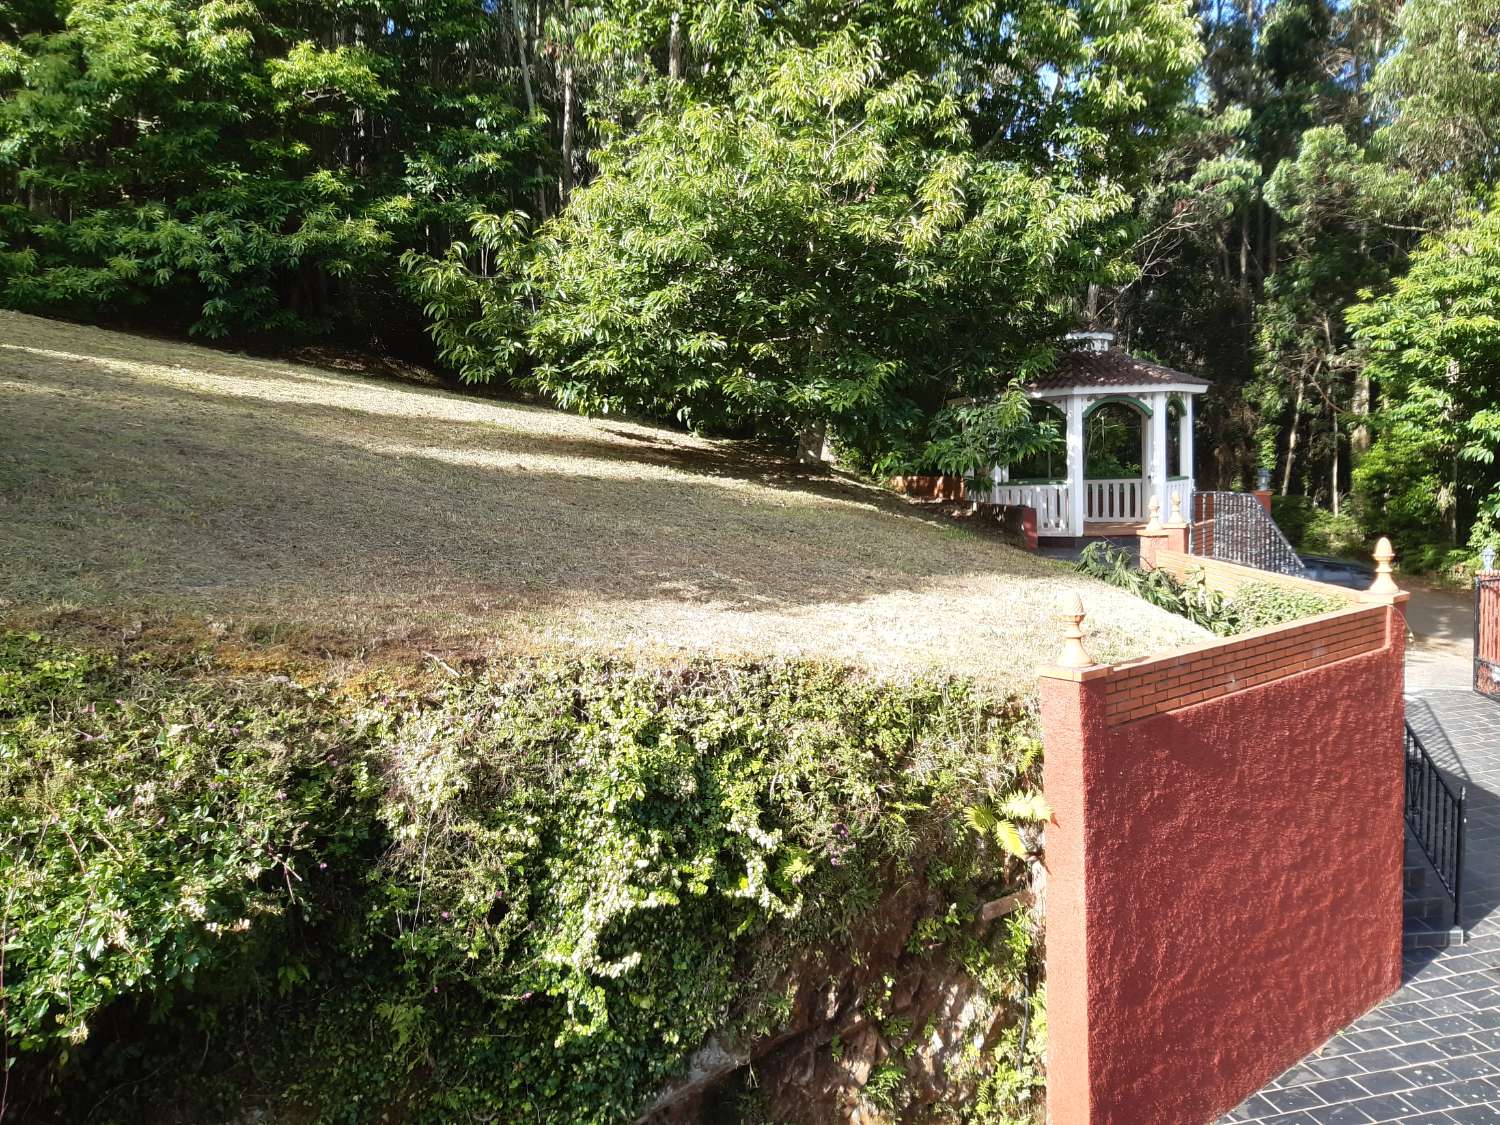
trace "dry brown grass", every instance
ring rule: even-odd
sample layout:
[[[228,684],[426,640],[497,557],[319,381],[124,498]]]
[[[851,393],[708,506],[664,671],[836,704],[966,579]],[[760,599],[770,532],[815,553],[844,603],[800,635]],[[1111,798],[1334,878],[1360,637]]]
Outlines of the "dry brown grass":
[[[623,421],[581,418],[549,410],[0,312],[0,596],[14,613],[59,605],[107,611],[203,614],[260,638],[311,632],[360,646],[442,644],[447,651],[561,643],[653,650],[821,656],[892,672],[936,667],[1023,687],[1056,646],[1055,606],[1062,589],[1079,588],[1090,611],[1095,654],[1118,659],[1201,638],[1188,623],[1056,565],[956,528],[942,527],[881,491],[846,480],[807,478],[756,450]]]

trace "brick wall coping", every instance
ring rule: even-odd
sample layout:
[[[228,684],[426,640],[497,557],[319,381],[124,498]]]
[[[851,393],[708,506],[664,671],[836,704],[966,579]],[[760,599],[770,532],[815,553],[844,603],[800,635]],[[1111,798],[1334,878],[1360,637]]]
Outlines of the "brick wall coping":
[[[1339,591],[1360,603],[1319,615],[1114,664],[1096,664],[1078,668],[1051,667],[1041,670],[1042,677],[1077,682],[1105,680],[1106,722],[1116,725],[1179,709],[1384,648],[1388,644],[1386,607],[1403,603],[1408,595],[1365,596],[1349,591]]]

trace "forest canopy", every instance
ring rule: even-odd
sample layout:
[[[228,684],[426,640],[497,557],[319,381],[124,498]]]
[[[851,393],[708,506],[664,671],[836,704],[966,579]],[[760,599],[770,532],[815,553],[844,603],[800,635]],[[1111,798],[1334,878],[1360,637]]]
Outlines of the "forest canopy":
[[[944,3],[500,0],[379,3],[284,0],[0,0],[0,305],[31,312],[176,331],[258,348],[320,338],[432,361],[464,381],[509,383],[583,412],[638,412],[708,431],[776,438],[826,431],[852,467],[878,473],[960,467],[965,458],[1034,452],[1048,441],[1014,402],[1014,383],[1050,363],[1067,329],[1109,326],[1130,351],[1210,378],[1196,477],[1206,485],[1237,488],[1268,467],[1279,490],[1355,536],[1389,529],[1414,561],[1448,562],[1500,536],[1494,413],[1500,406],[1497,327],[1488,310],[1492,196],[1500,170],[1500,0],[1199,0],[1010,0]]]

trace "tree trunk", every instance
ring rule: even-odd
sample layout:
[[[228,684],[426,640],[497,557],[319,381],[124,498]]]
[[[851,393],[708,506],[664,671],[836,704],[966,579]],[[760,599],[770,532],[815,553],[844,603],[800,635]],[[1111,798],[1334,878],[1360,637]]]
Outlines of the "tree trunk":
[[[680,80],[682,73],[683,49],[680,21],[680,12],[673,12],[671,19],[671,26],[669,44],[669,77],[673,80]]]
[[[1332,429],[1331,435],[1332,441],[1332,450],[1330,474],[1331,502],[1331,509],[1333,516],[1337,517],[1340,511],[1339,486],[1340,453],[1339,449],[1340,439],[1337,414],[1330,405]]]
[[[1350,437],[1351,460],[1356,459],[1370,448],[1372,437],[1367,420],[1370,413],[1372,394],[1372,383],[1368,372],[1362,369],[1355,379],[1351,407],[1352,411],[1360,420],[1352,431]]]
[[[573,168],[574,121],[574,69],[570,61],[562,70],[562,112],[560,157],[561,161],[560,190],[559,207],[566,206],[574,187]]]
[[[1297,391],[1290,424],[1286,458],[1283,470],[1281,490],[1282,495],[1290,495],[1290,485],[1298,442],[1298,428],[1305,387],[1305,374],[1299,373]]]
[[[805,424],[798,435],[798,447],[797,460],[801,465],[820,465],[828,460],[826,445],[826,421],[819,420]]]

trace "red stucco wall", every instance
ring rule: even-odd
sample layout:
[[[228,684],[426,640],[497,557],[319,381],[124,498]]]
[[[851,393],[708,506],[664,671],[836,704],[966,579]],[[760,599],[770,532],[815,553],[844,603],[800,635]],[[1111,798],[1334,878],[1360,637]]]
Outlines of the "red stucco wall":
[[[1111,725],[1106,704],[1115,669],[1097,667],[1043,677],[1042,694],[1046,789],[1054,814],[1046,836],[1050,1120],[1057,1125],[1185,1125],[1211,1121],[1395,989],[1400,976],[1402,827],[1402,622],[1399,607],[1384,608],[1388,626],[1385,646],[1177,709]]]

